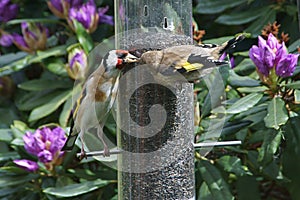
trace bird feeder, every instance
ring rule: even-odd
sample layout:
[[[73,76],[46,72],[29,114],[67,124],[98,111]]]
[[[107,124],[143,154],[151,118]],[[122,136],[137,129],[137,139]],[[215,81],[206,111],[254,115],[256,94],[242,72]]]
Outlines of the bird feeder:
[[[121,76],[117,102],[118,106],[118,147],[123,151],[118,156],[118,198],[123,200],[132,199],[195,199],[194,156],[193,140],[194,136],[194,126],[193,85],[185,81],[175,81],[171,84],[157,78],[148,66],[134,66]],[[192,0],[115,0],[115,14],[116,48],[123,49],[160,49],[176,45],[192,44]]]

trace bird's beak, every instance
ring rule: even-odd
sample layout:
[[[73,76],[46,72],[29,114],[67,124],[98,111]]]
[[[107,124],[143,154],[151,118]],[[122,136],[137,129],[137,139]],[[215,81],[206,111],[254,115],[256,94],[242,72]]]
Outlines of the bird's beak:
[[[140,61],[139,60],[139,58],[129,53],[128,53],[123,60],[124,63],[132,63]]]

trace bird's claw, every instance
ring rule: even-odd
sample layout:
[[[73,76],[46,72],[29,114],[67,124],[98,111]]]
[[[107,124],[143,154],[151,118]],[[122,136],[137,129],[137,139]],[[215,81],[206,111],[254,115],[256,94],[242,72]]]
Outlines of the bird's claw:
[[[79,158],[81,160],[84,158],[88,159],[87,158],[87,156],[84,150],[82,150]]]
[[[108,147],[106,146],[105,145],[103,152],[103,157],[109,157],[110,155],[110,151]]]

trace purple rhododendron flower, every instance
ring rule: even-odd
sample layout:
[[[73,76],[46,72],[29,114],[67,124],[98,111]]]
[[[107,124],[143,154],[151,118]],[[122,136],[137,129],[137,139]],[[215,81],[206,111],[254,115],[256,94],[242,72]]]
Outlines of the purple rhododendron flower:
[[[20,167],[30,172],[32,172],[36,171],[39,167],[37,163],[33,161],[24,159],[19,159],[21,160],[14,160],[13,162]]]
[[[83,50],[79,50],[79,52],[76,52],[74,56],[72,58],[71,56],[70,63],[70,68],[73,69],[74,69],[76,64],[77,64],[81,67],[85,67],[86,63],[86,58],[85,54]]]
[[[67,67],[67,71],[70,77],[74,79],[80,79],[84,78],[85,72],[87,68],[87,56],[82,48],[73,48],[69,53],[68,58],[69,66]]]
[[[14,43],[18,48],[22,50],[30,53],[34,52],[38,50],[43,50],[46,48],[46,44],[48,35],[48,29],[39,23],[31,23],[23,22],[22,21],[21,26],[22,35],[16,34],[17,33],[12,34]]]
[[[108,11],[109,7],[107,5],[106,7],[100,8],[98,10],[99,19],[99,23],[105,23],[110,25],[114,25],[114,21],[112,16],[106,15],[104,14]]]
[[[37,129],[34,133],[28,132],[23,136],[24,144],[26,151],[38,157],[39,161],[44,162],[42,163],[47,163],[51,162],[57,158],[61,155],[60,151],[64,144],[66,140],[65,133],[60,127],[57,127],[52,130],[47,127],[45,127],[41,129]]]
[[[293,75],[293,73],[295,70],[298,59],[299,54],[295,55],[296,54],[287,54],[287,55],[281,58],[278,63],[276,67],[276,74],[279,76],[284,77],[288,77]]]
[[[17,4],[13,4],[9,1],[11,0],[0,0],[0,22],[6,22],[12,19],[13,19],[17,16],[19,7],[18,6]]]
[[[249,56],[254,63],[257,67],[258,71],[265,76],[269,76],[270,70],[275,67],[275,71],[278,76],[283,77],[287,77],[292,75],[295,69],[296,63],[297,65],[298,55],[288,54],[287,50],[284,43],[280,44],[276,38],[270,33],[266,42],[261,36],[258,36],[258,46],[253,45],[249,52]]]
[[[13,36],[9,34],[5,33],[2,33],[1,37],[0,38],[0,45],[6,47],[8,47],[12,45],[13,43]]]
[[[234,58],[232,55],[229,55],[230,65],[231,68],[234,68],[235,67],[235,63]],[[227,53],[226,52],[222,54],[219,59],[220,60],[222,61],[225,60],[226,56],[227,58]]]
[[[72,24],[72,21],[76,20],[83,25],[83,26],[87,31],[87,32],[91,33],[95,31],[97,27],[99,19],[99,15],[98,15],[96,6],[93,0],[89,0],[89,1],[81,6],[77,7],[72,7],[69,12],[69,17]]]
[[[72,7],[79,7],[84,2],[81,0],[51,0],[47,2],[49,8],[57,17],[64,18],[67,16],[68,16],[69,9]]]

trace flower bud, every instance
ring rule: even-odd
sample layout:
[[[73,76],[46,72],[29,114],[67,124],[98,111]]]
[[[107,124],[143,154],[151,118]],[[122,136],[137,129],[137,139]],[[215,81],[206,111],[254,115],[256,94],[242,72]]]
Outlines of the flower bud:
[[[36,51],[37,50],[44,50],[46,47],[48,33],[48,29],[40,24],[38,23],[31,23],[23,22],[21,25],[22,32],[22,36],[18,34],[13,34],[13,39],[16,46],[20,49],[27,52],[32,53]]]
[[[47,2],[48,6],[48,7],[52,12],[54,15],[60,18],[66,18],[68,15],[69,9],[72,7],[77,7],[81,5],[82,4],[82,0],[51,0]]]
[[[85,73],[87,68],[87,57],[83,49],[79,48],[74,48],[69,52],[68,59],[68,63],[66,68],[68,73],[71,78],[76,79],[82,79],[85,77]]]
[[[262,37],[258,36],[258,46],[253,45],[249,52],[249,56],[255,64],[259,73],[266,77],[269,77],[271,71],[274,67],[277,76],[282,77],[287,77],[292,75],[295,70],[295,68],[298,59],[298,55],[288,54],[287,50],[284,43],[280,44],[276,38],[270,33],[266,42]]]
[[[97,28],[99,20],[99,15],[98,15],[96,6],[93,0],[89,0],[89,1],[81,6],[77,7],[72,7],[69,12],[69,19],[68,21],[71,27],[74,29],[73,21],[76,20],[80,23],[81,23],[88,33],[90,33],[94,32]]]
[[[17,4],[13,4],[9,1],[11,0],[1,0],[0,3],[0,22],[6,22],[10,20],[15,18],[17,16],[19,7],[18,6]]]
[[[114,22],[113,17],[105,14],[108,10],[109,8],[107,5],[106,7],[100,8],[98,8],[99,22],[100,23],[105,23],[110,25],[114,25]]]
[[[47,127],[43,127],[45,128],[37,129],[34,133],[28,132],[23,136],[24,143],[24,147],[27,152],[37,157],[40,162],[44,163],[44,164],[48,170],[52,170],[55,165],[59,165],[61,162],[61,158],[63,154],[61,150],[66,140],[65,132],[62,128],[58,127],[51,129]]]
[[[4,47],[8,47],[12,45],[13,43],[13,37],[12,35],[5,32],[1,30],[0,31],[0,45]]]

